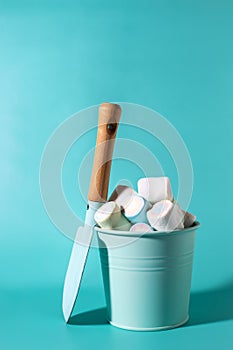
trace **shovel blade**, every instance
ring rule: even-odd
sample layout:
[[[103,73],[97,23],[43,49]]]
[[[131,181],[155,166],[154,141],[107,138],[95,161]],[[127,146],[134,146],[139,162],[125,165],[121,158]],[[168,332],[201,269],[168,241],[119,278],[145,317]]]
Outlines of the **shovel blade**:
[[[75,304],[79,290],[86,262],[87,257],[91,243],[93,235],[93,228],[95,224],[94,215],[96,211],[103,203],[88,201],[88,203],[85,220],[85,225],[78,228],[75,238],[65,279],[64,285],[63,294],[62,308],[65,321],[68,322]]]
[[[90,225],[86,225],[78,228],[72,250],[68,267],[65,279],[63,293],[63,297],[62,308],[65,321],[68,322],[74,306],[79,290],[80,284],[85,266],[87,257],[91,242],[93,234],[93,229]]]

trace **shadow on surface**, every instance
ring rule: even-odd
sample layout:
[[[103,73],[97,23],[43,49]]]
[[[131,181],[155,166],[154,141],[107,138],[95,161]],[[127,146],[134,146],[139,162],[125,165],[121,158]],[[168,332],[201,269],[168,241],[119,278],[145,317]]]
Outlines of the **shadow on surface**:
[[[202,291],[194,293],[191,293],[190,304],[190,317],[189,321],[186,326],[198,325],[203,324],[233,319],[233,282],[232,282],[224,286],[211,290]]]
[[[101,308],[93,310],[92,310],[75,315],[70,318],[69,323],[69,324],[74,325],[100,325],[107,324],[106,316],[107,312],[106,308]]]
[[[185,327],[229,320],[233,319],[233,282],[223,286],[215,289],[191,293],[190,304],[190,318],[188,322]],[[75,315],[70,318],[69,324],[74,325],[100,325],[107,324],[106,316],[107,312],[106,308],[100,308],[98,309],[92,310]]]

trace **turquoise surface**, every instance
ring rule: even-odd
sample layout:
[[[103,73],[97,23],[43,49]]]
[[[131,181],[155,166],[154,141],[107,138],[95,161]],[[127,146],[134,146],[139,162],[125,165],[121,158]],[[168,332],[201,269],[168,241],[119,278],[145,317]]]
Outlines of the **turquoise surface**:
[[[233,271],[232,254],[233,238],[231,226],[233,186],[233,168],[231,158],[233,127],[232,115],[233,111],[232,95],[233,87],[233,41],[232,1],[225,0],[187,1],[170,0],[164,1],[45,1],[0,1],[0,111],[1,125],[0,132],[1,154],[0,190],[1,196],[0,273],[0,345],[1,349],[39,349],[44,348],[65,349],[88,348],[115,349],[132,347],[136,349],[155,348],[170,349],[175,346],[181,349],[230,349],[232,345],[233,311]],[[105,304],[98,253],[94,248],[90,254],[78,303],[72,325],[65,325],[61,311],[61,298],[64,277],[72,245],[50,222],[41,202],[39,187],[39,169],[42,152],[49,137],[56,127],[68,117],[79,110],[104,101],[123,101],[137,103],[154,109],[166,117],[177,128],[189,149],[194,169],[194,189],[190,211],[196,214],[201,224],[201,229],[197,232],[189,323],[183,328],[157,333],[137,333],[117,329],[104,322]],[[77,173],[81,160],[78,154],[82,147],[94,146],[93,135],[89,135],[81,147],[75,144],[64,165],[64,187],[75,211],[84,217],[85,207],[79,196],[75,199],[72,194],[77,186]],[[128,178],[134,184],[138,174],[134,166],[122,161],[114,163],[112,169],[111,190],[119,178]],[[162,146],[156,144],[158,158],[165,172],[172,180],[173,187],[177,192],[177,178],[174,164]],[[150,148],[147,138],[141,136],[140,141]]]

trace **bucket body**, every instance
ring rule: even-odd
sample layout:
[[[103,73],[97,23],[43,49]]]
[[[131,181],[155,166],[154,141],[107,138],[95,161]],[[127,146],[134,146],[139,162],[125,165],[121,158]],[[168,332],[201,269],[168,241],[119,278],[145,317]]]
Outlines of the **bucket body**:
[[[195,233],[200,224],[196,223],[193,227],[181,230],[173,231],[168,233],[164,232],[153,232],[141,234],[130,232],[107,230],[96,228],[98,236],[99,248],[105,293],[107,306],[107,317],[109,322],[115,326],[126,329],[147,331],[178,327],[188,321],[189,315],[188,315],[195,239]]]

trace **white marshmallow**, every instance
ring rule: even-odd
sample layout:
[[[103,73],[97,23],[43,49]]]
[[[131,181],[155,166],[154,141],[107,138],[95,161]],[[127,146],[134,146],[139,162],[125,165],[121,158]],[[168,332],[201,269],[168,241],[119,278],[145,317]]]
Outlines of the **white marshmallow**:
[[[147,224],[145,223],[137,223],[135,224],[131,227],[129,231],[132,232],[140,232],[144,233],[149,232],[154,232],[153,228]]]
[[[162,200],[168,200],[172,201],[173,199],[173,195],[171,186],[170,181],[168,177],[150,177],[148,178],[142,178],[138,180],[138,193],[153,204]]]
[[[137,194],[135,190],[127,186],[122,185],[118,185],[112,193],[110,197],[109,196],[109,201],[114,201],[118,204],[119,208],[120,206],[123,210],[125,205],[126,207],[129,201],[130,203],[131,197],[135,194]]]
[[[142,222],[146,223],[148,222],[146,213],[152,206],[151,204],[142,197],[137,194],[133,194],[129,197],[125,196],[123,201],[122,202],[123,213],[126,218],[133,224],[138,223],[142,223]]]
[[[196,216],[186,211],[183,211],[184,217],[184,228],[186,228],[191,227],[196,220]]]
[[[152,208],[147,213],[147,217],[150,224],[153,228],[159,231],[171,231],[177,229],[183,229],[184,227],[183,220],[184,214],[178,203],[172,203],[171,201],[167,200],[163,200],[159,202],[154,204]]]
[[[110,229],[123,230],[127,231],[131,228],[131,224],[122,214],[120,208],[114,201],[112,201],[104,204],[97,210],[94,216],[94,218],[97,223],[101,228]]]

